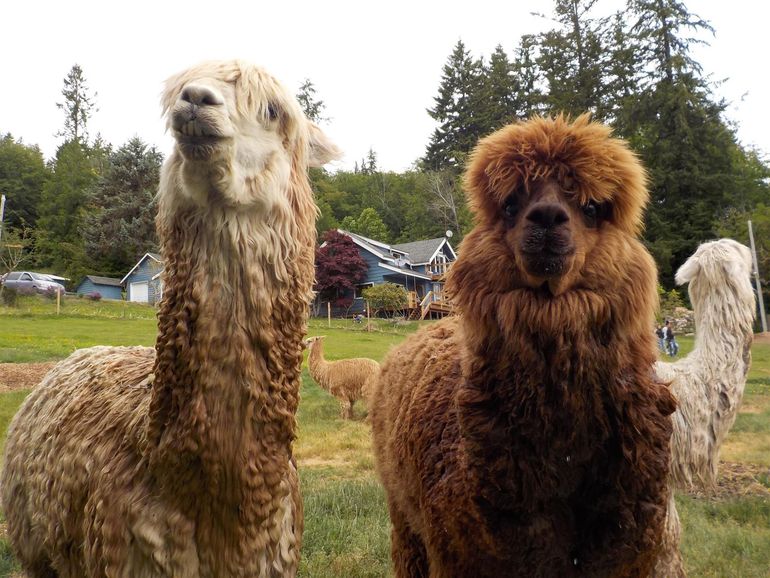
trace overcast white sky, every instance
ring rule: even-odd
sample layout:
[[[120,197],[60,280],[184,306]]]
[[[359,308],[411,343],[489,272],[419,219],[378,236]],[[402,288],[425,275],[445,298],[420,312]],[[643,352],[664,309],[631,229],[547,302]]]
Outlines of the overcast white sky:
[[[238,57],[264,66],[294,93],[305,78],[310,78],[327,107],[325,129],[346,154],[335,167],[349,169],[373,147],[383,170],[403,171],[422,155],[435,125],[426,112],[436,96],[443,66],[457,40],[461,38],[474,56],[487,55],[500,43],[511,56],[521,34],[538,32],[550,25],[529,14],[534,10],[551,14],[553,3],[545,0],[455,1],[386,0],[379,2],[277,0],[272,2],[219,0],[136,0],[122,2],[73,0],[4,2],[0,38],[3,84],[0,94],[0,133],[9,132],[26,143],[40,145],[46,158],[52,157],[60,140],[52,135],[63,126],[63,113],[57,108],[65,75],[76,62],[82,67],[99,109],[88,125],[92,136],[98,132],[117,148],[135,134],[167,154],[172,146],[160,116],[159,97],[163,81],[170,75],[202,60]],[[714,79],[728,79],[717,92],[732,102],[727,117],[739,123],[739,139],[770,154],[770,82],[766,73],[769,5],[748,0],[684,0],[691,11],[710,21],[717,32],[709,47],[697,48],[694,56]],[[604,6],[621,5],[621,0],[601,0]]]

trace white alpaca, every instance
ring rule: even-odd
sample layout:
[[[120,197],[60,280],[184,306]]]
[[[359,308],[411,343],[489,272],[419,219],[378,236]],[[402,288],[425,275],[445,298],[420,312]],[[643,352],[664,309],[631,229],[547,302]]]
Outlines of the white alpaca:
[[[689,282],[689,295],[694,308],[696,328],[694,349],[688,356],[674,363],[658,362],[655,367],[658,377],[669,383],[678,401],[678,409],[674,416],[672,479],[677,487],[687,489],[694,485],[703,488],[713,487],[716,481],[719,450],[735,419],[740,406],[751,361],[751,350],[756,303],[750,280],[752,262],[749,248],[729,238],[701,244],[694,254],[681,266],[676,275],[676,282],[681,285]]]
[[[155,349],[99,347],[81,350],[57,366],[28,397],[8,430],[1,494],[12,547],[26,572],[36,578],[282,578],[296,575],[303,521],[297,474],[292,454],[307,311],[312,289],[316,209],[306,170],[332,159],[338,151],[302,113],[297,101],[266,71],[239,61],[205,63],[168,80],[162,102],[177,146],[165,163],[161,180],[157,224],[165,264],[163,300]]]
[[[701,244],[694,254],[681,266],[676,275],[676,282],[681,285],[689,282],[689,295],[694,308],[696,329],[694,350],[686,357],[674,363],[658,362],[655,367],[658,376],[669,384],[678,401],[678,409],[673,415],[671,482],[677,489],[699,488],[708,491],[715,487],[720,448],[734,422],[742,400],[747,374],[750,368],[754,318],[756,305],[750,279],[752,263],[749,248],[729,238]],[[672,493],[670,500],[662,553],[654,575],[663,578],[681,577],[685,575],[679,551],[681,527]]]

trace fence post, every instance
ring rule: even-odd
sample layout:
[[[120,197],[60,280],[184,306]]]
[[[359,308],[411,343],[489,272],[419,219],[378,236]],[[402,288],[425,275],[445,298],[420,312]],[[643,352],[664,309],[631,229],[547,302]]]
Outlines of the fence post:
[[[57,286],[56,290],[56,294],[57,298],[56,302],[57,306],[57,315],[61,314],[60,313],[60,308],[61,292]]]
[[[327,313],[328,323],[328,327],[331,328],[331,307],[330,302],[331,301],[327,302]]]
[[[367,332],[371,332],[370,315],[370,305],[368,300],[366,301],[367,321],[366,328]]]

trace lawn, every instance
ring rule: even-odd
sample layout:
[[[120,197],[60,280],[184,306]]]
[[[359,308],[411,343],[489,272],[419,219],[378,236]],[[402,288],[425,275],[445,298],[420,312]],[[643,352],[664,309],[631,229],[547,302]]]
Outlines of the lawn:
[[[312,382],[305,369],[302,376],[302,399],[299,411],[299,438],[295,448],[300,468],[306,523],[300,576],[311,578],[389,577],[389,529],[384,494],[376,478],[368,425],[363,421],[363,409],[357,406],[357,420],[340,420],[338,402]],[[139,306],[126,308],[121,304],[91,304],[66,301],[61,315],[35,309],[39,304],[23,305],[18,311],[0,307],[0,362],[60,359],[76,348],[97,344],[153,344],[155,328],[153,308]],[[717,500],[681,495],[677,499],[684,528],[683,550],[690,577],[767,577],[770,566],[770,499],[746,496]],[[754,362],[743,407],[722,453],[725,460],[770,465],[770,344],[754,344]],[[419,326],[415,323],[395,325],[378,321],[373,332],[362,331],[362,327],[347,321],[333,321],[330,328],[325,320],[315,320],[310,323],[309,335],[326,335],[325,352],[327,359],[365,356],[380,360],[390,348]],[[4,430],[26,392],[0,393],[0,432]],[[0,540],[0,576],[7,576],[12,563],[5,543]],[[683,355],[691,349],[693,340],[683,337],[679,339]],[[100,315],[93,312],[95,307],[102,307]]]

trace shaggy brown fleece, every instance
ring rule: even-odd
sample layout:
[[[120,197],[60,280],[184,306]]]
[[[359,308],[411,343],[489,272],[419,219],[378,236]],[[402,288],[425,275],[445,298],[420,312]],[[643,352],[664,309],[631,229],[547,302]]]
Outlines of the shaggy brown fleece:
[[[338,152],[306,118],[294,97],[263,69],[239,61],[207,62],[170,79],[162,100],[176,144],[162,171],[157,224],[164,264],[164,290],[156,348],[94,348],[78,351],[51,371],[26,400],[9,428],[2,479],[2,496],[12,547],[25,570],[33,577],[104,578],[281,578],[296,575],[303,522],[296,467],[292,455],[306,319],[313,281],[316,208],[307,176],[307,166],[321,166]]]
[[[499,577],[648,576],[660,547],[668,497],[669,444],[674,400],[666,387],[654,379],[655,344],[650,329],[657,301],[655,264],[637,238],[648,197],[643,168],[624,142],[611,138],[609,129],[583,116],[575,120],[538,118],[508,126],[478,143],[464,179],[476,225],[463,242],[446,286],[461,314],[421,330],[388,355],[375,389],[371,412],[378,469],[387,492],[392,525],[392,556],[397,577]]]

